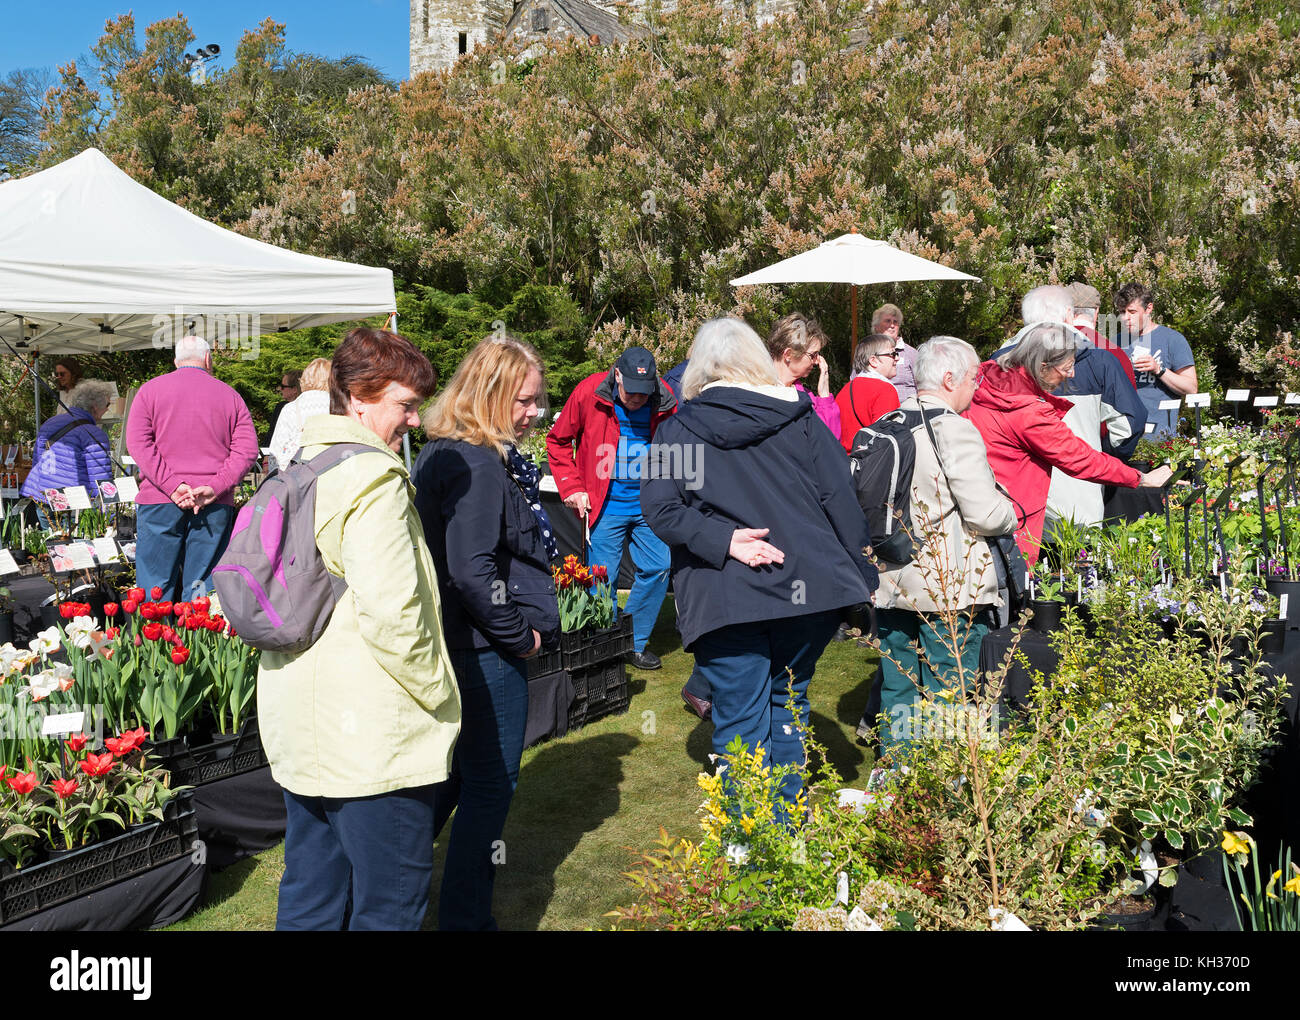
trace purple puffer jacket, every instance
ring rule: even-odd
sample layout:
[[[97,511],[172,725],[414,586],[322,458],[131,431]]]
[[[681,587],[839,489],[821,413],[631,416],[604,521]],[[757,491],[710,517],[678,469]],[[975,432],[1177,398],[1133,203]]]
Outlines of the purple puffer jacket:
[[[42,492],[46,489],[61,489],[82,484],[93,498],[97,494],[96,481],[113,478],[113,466],[108,452],[109,442],[107,435],[94,422],[90,414],[80,409],[73,409],[69,412],[53,417],[41,425],[34,450],[33,467],[23,484],[20,494],[45,502]],[[78,425],[65,433],[47,449],[51,437],[76,421]]]

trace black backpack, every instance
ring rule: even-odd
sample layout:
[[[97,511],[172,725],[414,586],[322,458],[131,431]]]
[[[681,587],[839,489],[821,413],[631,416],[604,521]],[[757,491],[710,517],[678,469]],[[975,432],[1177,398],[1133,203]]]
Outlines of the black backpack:
[[[858,501],[868,521],[874,555],[882,561],[899,566],[912,562],[916,545],[909,529],[912,481],[915,465],[915,441],[913,432],[923,421],[944,413],[946,409],[927,409],[923,412],[896,410],[884,415],[871,425],[860,430],[854,438],[850,455],[850,464]]]

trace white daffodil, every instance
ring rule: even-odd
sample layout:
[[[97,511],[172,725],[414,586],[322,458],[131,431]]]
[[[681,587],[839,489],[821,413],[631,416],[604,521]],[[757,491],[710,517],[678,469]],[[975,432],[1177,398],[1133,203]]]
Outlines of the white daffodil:
[[[65,628],[67,638],[74,647],[84,650],[91,645],[91,634],[95,631],[96,627],[94,619],[88,616],[74,618]]]
[[[58,651],[61,646],[58,628],[53,626],[39,633],[28,643],[31,650],[42,655],[48,655]]]
[[[47,697],[59,688],[59,683],[57,678],[51,671],[47,670],[31,677],[29,685],[27,689],[32,701],[37,702]]]

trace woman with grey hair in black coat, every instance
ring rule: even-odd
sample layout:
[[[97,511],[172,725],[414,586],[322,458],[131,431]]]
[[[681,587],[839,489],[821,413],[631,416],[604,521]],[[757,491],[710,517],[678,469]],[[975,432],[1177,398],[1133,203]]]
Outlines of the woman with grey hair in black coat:
[[[684,644],[712,689],[715,754],[738,735],[750,749],[764,746],[773,767],[805,760],[788,693],[793,688],[795,713],[804,725],[809,717],[808,689],[817,661],[838,626],[843,610],[866,602],[877,583],[877,573],[864,554],[870,540],[841,445],[816,417],[809,397],[779,383],[761,338],[740,319],[706,321],[697,334],[682,385],[685,405],[657,431],[640,497],[648,525],[671,549],[679,628]],[[782,798],[793,805],[801,788],[796,776],[783,783]]]

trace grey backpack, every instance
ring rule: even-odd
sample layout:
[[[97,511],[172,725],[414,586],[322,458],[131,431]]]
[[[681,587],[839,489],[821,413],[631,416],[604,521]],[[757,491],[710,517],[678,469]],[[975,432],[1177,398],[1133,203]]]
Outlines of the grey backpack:
[[[316,487],[319,476],[356,454],[381,451],[360,443],[337,443],[306,462],[295,456],[288,467],[265,480],[237,516],[228,546],[211,574],[222,612],[245,643],[259,650],[298,654],[313,645],[325,628],[339,599],[347,586],[345,580],[328,572],[317,548],[314,528]]]

